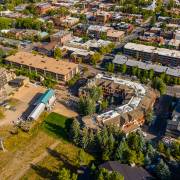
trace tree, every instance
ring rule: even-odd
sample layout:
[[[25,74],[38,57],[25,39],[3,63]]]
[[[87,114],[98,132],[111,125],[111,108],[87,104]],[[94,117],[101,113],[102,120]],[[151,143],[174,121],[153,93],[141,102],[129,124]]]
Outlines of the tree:
[[[159,152],[164,153],[165,151],[165,147],[163,142],[161,140],[158,144],[157,148]]]
[[[132,74],[134,77],[137,73],[137,71],[138,67],[132,67],[131,72],[132,70]]]
[[[93,86],[89,91],[90,91],[89,94],[91,98],[95,101],[97,101],[101,99],[103,94],[102,88],[97,86]]]
[[[78,121],[77,120],[73,120],[70,131],[70,136],[73,142],[77,145],[79,144],[80,134],[80,126]]]
[[[132,132],[132,133],[129,134],[127,138],[128,146],[129,144],[130,149],[135,150],[137,152],[142,151],[144,147],[145,144],[143,143],[145,143],[143,138],[137,133]]]
[[[120,143],[120,144],[117,148],[115,152],[115,160],[117,160],[121,162],[125,162],[126,160],[125,161],[123,154],[124,156],[124,152],[128,149],[128,146],[125,140],[122,140]]]
[[[110,172],[106,169],[105,168],[101,168],[98,172],[97,180],[124,180],[124,177],[119,173],[114,171]]]
[[[124,75],[126,73],[127,69],[126,63],[125,65],[124,63],[121,67],[121,71]]]
[[[137,157],[136,156],[136,152],[133,150],[127,149],[126,151],[125,149],[124,155],[124,159],[126,159],[128,164],[134,164],[136,161]]]
[[[174,141],[171,146],[170,148],[171,152],[171,155],[178,160],[180,160],[180,143],[176,141]]]
[[[62,52],[60,48],[55,48],[54,52],[54,56],[57,60],[58,59],[62,58]]]
[[[171,175],[168,167],[165,162],[161,159],[159,163],[158,163],[156,167],[156,171],[157,177],[161,179],[161,180],[165,180],[170,178],[170,174]]]
[[[173,8],[175,4],[175,1],[173,0],[169,0],[168,7],[167,5],[168,9],[169,9]]]
[[[92,55],[91,60],[92,64],[94,65],[98,64],[96,63],[99,62],[101,60],[101,56],[100,53],[96,52]]]
[[[153,121],[154,113],[155,112],[151,111],[147,113],[146,112],[145,121],[147,124],[147,125],[151,125],[152,121]]]
[[[71,175],[69,170],[64,168],[59,172],[59,177],[58,175],[59,180],[70,180],[71,179]]]
[[[150,25],[153,26],[155,25],[156,20],[156,16],[154,14],[151,18]]]
[[[80,114],[85,115],[83,116],[90,115],[91,115],[95,113],[96,109],[96,103],[94,99],[93,99],[89,96],[85,97],[80,97],[79,104],[78,102],[78,107]]]
[[[77,162],[79,167],[85,164],[86,160],[87,162],[86,156],[84,150],[80,149],[78,152],[77,158]]]
[[[108,176],[110,176],[109,180],[124,180],[124,177],[119,173],[114,171]]]
[[[114,72],[114,64],[112,63],[108,63],[106,67],[107,71],[110,72]]]
[[[78,174],[72,173],[72,176],[70,170],[63,168],[61,169],[63,170],[60,170],[58,178],[60,180],[77,180],[78,176],[76,175]]]
[[[88,130],[85,126],[82,131],[81,138],[81,147],[84,149],[86,149],[88,145],[88,139],[89,141],[88,137],[89,133],[88,135]]]
[[[13,20],[9,18],[1,17],[0,18],[0,30],[3,29],[8,29],[12,27],[13,25]]]
[[[108,100],[106,99],[102,101],[100,105],[101,106],[101,110],[103,110],[107,108],[108,106]]]
[[[105,40],[107,39],[107,37],[106,33],[102,32],[100,34],[100,39]]]
[[[157,77],[155,79],[154,77],[153,84],[152,82],[153,87],[160,91],[160,94],[164,94],[166,91],[166,85],[161,78]]]

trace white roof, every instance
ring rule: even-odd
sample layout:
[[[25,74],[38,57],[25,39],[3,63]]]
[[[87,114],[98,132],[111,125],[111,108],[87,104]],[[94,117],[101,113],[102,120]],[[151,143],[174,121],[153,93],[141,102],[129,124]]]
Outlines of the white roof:
[[[152,53],[164,56],[173,57],[180,58],[180,51],[167,49],[165,48],[159,48],[151,46],[147,46],[142,44],[131,43],[127,43],[124,47],[126,48],[124,49],[130,49],[134,50],[139,51],[150,53]]]

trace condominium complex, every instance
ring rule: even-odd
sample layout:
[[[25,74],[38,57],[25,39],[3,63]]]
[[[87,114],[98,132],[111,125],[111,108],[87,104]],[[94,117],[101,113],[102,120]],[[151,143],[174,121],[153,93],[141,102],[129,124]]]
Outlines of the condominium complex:
[[[142,44],[131,43],[127,43],[124,47],[124,52],[127,56],[128,55],[132,56],[138,59],[140,59],[144,61],[149,61],[161,63],[162,65],[169,66],[180,66],[180,52],[176,50],[172,50],[163,48],[159,48],[151,46],[142,45]]]
[[[172,68],[165,66],[155,64],[151,64],[147,62],[138,61],[133,59],[131,59],[123,55],[116,55],[112,62],[115,66],[116,69],[117,67],[118,69],[119,65],[127,64],[125,65],[129,68],[134,67],[138,67],[140,69],[145,70],[149,70],[153,69],[156,74],[165,73],[170,76],[173,77],[175,77],[180,78],[180,69],[178,68]]]
[[[114,105],[105,112],[101,114],[96,114],[91,117],[84,117],[82,120],[85,126],[89,128],[96,129],[101,126],[110,124],[114,125],[118,127],[126,133],[128,133],[138,128],[144,123],[145,119],[145,115],[147,111],[151,110],[156,98],[156,94],[153,90],[149,89],[138,83],[113,77],[106,76],[99,74],[95,77],[96,78],[88,82],[87,86],[90,87],[95,85],[99,87],[102,87],[103,91],[103,95],[105,99],[113,96],[118,105]],[[85,86],[80,91],[80,95],[86,95],[87,91]]]
[[[12,66],[16,66],[15,67],[28,69],[29,71],[33,71],[42,75],[47,76],[47,75],[53,77],[55,80],[60,81],[67,81],[71,79],[76,74],[79,72],[79,68],[78,65],[70,62],[68,62],[61,60],[58,61],[53,58],[45,57],[47,56],[36,55],[31,53],[25,52],[19,52],[14,55],[12,55],[6,58],[6,63]]]

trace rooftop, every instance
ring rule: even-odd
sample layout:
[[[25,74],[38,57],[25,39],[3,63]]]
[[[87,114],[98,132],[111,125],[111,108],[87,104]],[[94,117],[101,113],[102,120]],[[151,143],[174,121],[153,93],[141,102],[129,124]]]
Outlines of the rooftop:
[[[68,62],[62,60],[58,60],[58,61],[53,58],[47,57],[48,56],[35,55],[31,53],[25,52],[20,51],[14,55],[12,55],[6,58],[8,61],[20,64],[29,66],[40,69],[43,69],[47,71],[53,72],[59,74],[65,75],[69,73],[72,70],[78,66],[78,65],[74,63]]]
[[[133,179],[140,180],[144,180],[152,178],[152,177],[146,170],[141,167],[133,166],[135,167],[130,166],[127,164],[121,164],[120,162],[116,161],[109,161],[104,163],[99,166],[100,168],[104,168],[110,171],[114,171],[118,172],[123,175],[125,180],[135,180]]]
[[[147,46],[142,44],[131,43],[127,43],[124,47],[124,48],[133,50],[145,52],[150,53],[158,54],[164,56],[179,58],[180,58],[180,51],[167,49],[165,48],[159,48],[151,46]]]

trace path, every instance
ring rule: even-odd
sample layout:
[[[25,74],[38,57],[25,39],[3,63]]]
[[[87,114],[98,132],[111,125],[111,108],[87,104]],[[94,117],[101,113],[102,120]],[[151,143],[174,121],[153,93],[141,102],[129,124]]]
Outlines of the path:
[[[25,164],[23,170],[22,168],[20,172],[19,170],[19,173],[14,176],[16,177],[13,177],[13,180],[19,180],[22,176],[23,178],[23,176],[31,167],[31,165],[34,165],[41,161],[47,156],[48,156],[48,152],[46,150],[45,152],[41,154],[41,155],[37,157],[32,161],[29,163]],[[60,142],[61,141],[56,141],[56,142],[52,144],[49,148],[53,150],[53,149],[57,147],[57,146]]]
[[[48,147],[52,149],[56,147],[59,143],[59,141],[55,140],[44,133],[39,133],[38,135],[29,142],[27,146],[26,146],[22,149],[14,153],[14,152],[7,151],[9,152],[5,152],[9,154],[3,154],[6,155],[11,156],[11,157],[4,165],[0,172],[0,179],[3,180],[19,180],[26,172],[26,171],[30,169],[31,165],[31,164],[35,164],[42,160],[42,159],[48,155],[48,152],[46,152],[46,148]]]

